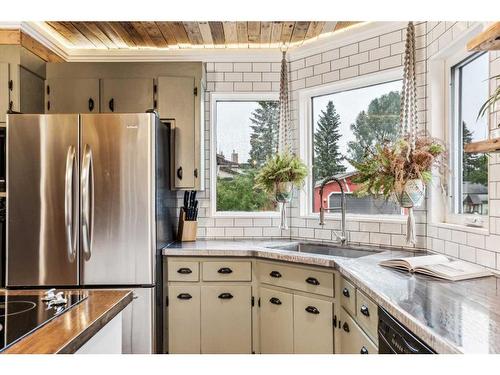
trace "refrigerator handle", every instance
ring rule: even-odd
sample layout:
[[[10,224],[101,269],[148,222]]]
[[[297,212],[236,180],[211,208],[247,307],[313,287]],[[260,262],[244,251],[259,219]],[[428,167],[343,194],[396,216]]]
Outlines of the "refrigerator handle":
[[[91,253],[93,230],[93,208],[94,202],[93,195],[94,191],[92,152],[90,146],[86,144],[84,147],[83,155],[81,180],[82,202],[82,238],[84,257],[87,262],[91,257]]]
[[[74,219],[75,212],[74,205],[75,207],[74,194],[74,180],[75,172],[74,172],[76,157],[75,147],[71,144],[68,148],[66,162],[65,185],[65,217],[66,233],[67,245],[68,259],[71,263],[75,260],[76,254],[76,240],[77,236],[76,229],[76,222]]]

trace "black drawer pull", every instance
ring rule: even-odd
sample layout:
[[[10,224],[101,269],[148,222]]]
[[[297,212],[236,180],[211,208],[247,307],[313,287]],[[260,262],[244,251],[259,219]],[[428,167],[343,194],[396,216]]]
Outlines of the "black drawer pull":
[[[280,272],[276,271],[271,271],[270,274],[271,277],[276,278],[281,278],[282,276]]]
[[[349,332],[350,331],[349,326],[347,322],[344,322],[343,327],[342,325],[342,329],[346,332]]]
[[[94,100],[91,98],[89,98],[88,103],[88,107],[90,112],[92,112],[94,108]]]
[[[308,277],[305,281],[309,284],[317,286],[321,284],[320,283],[316,278],[312,277]]]
[[[180,268],[176,271],[180,274],[191,274],[192,272],[193,271],[189,268]]]
[[[188,293],[182,293],[178,295],[177,298],[183,300],[188,300],[192,298],[192,296]]]
[[[312,306],[307,306],[305,309],[306,312],[313,314],[319,314],[320,312],[316,307]]]
[[[369,315],[369,310],[367,306],[366,305],[362,305],[360,309],[360,312],[364,315],[368,317],[370,314]]]
[[[217,297],[220,299],[232,299],[233,297],[234,296],[230,293],[222,293]]]
[[[112,97],[109,101],[109,108],[111,112],[114,112],[114,100]]]
[[[360,351],[360,354],[369,354],[367,348],[364,346],[363,345]]]
[[[176,173],[178,178],[182,180],[183,176],[183,171],[182,167],[180,167],[178,168]]]
[[[282,304],[281,300],[275,297],[270,298],[269,302],[276,305],[280,305]]]
[[[348,289],[347,288],[343,288],[342,292],[345,297],[348,298],[350,297],[350,294]]]
[[[221,274],[231,274],[233,272],[231,268],[225,267],[221,267],[223,268],[220,268],[217,272]]]

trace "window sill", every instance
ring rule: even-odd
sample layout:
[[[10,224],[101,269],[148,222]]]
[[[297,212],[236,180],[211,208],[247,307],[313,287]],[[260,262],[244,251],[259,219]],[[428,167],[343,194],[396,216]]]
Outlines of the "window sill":
[[[490,233],[488,228],[482,227],[483,228],[477,227],[473,227],[462,224],[448,223],[442,222],[440,223],[431,223],[431,225],[436,226],[436,227],[445,229],[462,231],[464,232],[477,234],[484,235],[489,235]]]
[[[222,212],[216,212],[212,213],[211,217],[216,218],[280,218],[280,212],[253,212],[231,211],[224,211]]]
[[[402,224],[407,222],[407,217],[403,215],[372,215],[350,214],[346,214],[346,221],[375,222],[396,223]],[[325,220],[341,220],[341,215],[339,214],[325,214]],[[301,215],[300,218],[307,219],[314,219],[319,220],[319,214],[312,213],[307,215]]]

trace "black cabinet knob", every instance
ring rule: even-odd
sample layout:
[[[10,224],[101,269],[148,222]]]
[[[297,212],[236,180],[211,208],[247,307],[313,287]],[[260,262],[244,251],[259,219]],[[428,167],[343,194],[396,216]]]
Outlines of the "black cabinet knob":
[[[231,268],[225,267],[221,267],[223,268],[220,268],[217,272],[221,274],[231,274],[233,272]]]
[[[109,108],[111,112],[114,112],[114,98],[111,98],[109,101]]]
[[[276,278],[281,278],[282,276],[280,272],[276,271],[271,271],[270,274],[271,277]]]
[[[89,98],[88,103],[88,107],[90,112],[92,112],[94,108],[94,100],[91,98]]]
[[[363,345],[360,351],[360,354],[369,354],[367,348],[364,346]]]
[[[367,306],[366,305],[362,305],[360,309],[360,312],[364,315],[368,317],[370,314],[369,315],[369,310]]]
[[[343,326],[342,324],[342,328],[345,332],[349,332],[350,331],[349,326],[347,322],[344,322]]]
[[[182,293],[178,295],[177,298],[183,300],[188,300],[192,298],[192,296],[188,293]]]
[[[281,300],[275,297],[270,298],[269,302],[276,305],[280,305],[282,304]]]
[[[189,268],[180,268],[176,271],[180,274],[191,274],[192,272],[193,271]]]
[[[350,297],[350,294],[348,289],[347,288],[343,288],[342,292],[345,297],[348,298]]]
[[[183,171],[182,167],[180,167],[178,168],[176,173],[178,178],[182,180],[183,176]]]
[[[313,314],[319,314],[320,312],[316,307],[312,306],[307,306],[305,309],[306,312]]]
[[[234,296],[230,293],[222,293],[217,297],[220,299],[232,299],[233,297]]]
[[[312,277],[308,277],[305,281],[309,284],[317,286],[321,284],[320,283],[316,278]]]

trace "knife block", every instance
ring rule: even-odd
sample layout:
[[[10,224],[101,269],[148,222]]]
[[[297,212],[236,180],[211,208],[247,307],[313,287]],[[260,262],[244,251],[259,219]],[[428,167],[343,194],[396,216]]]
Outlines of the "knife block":
[[[177,237],[178,241],[189,242],[196,241],[197,233],[197,221],[187,221],[185,218],[186,214],[183,208],[181,208],[180,211],[178,229],[178,233]]]

